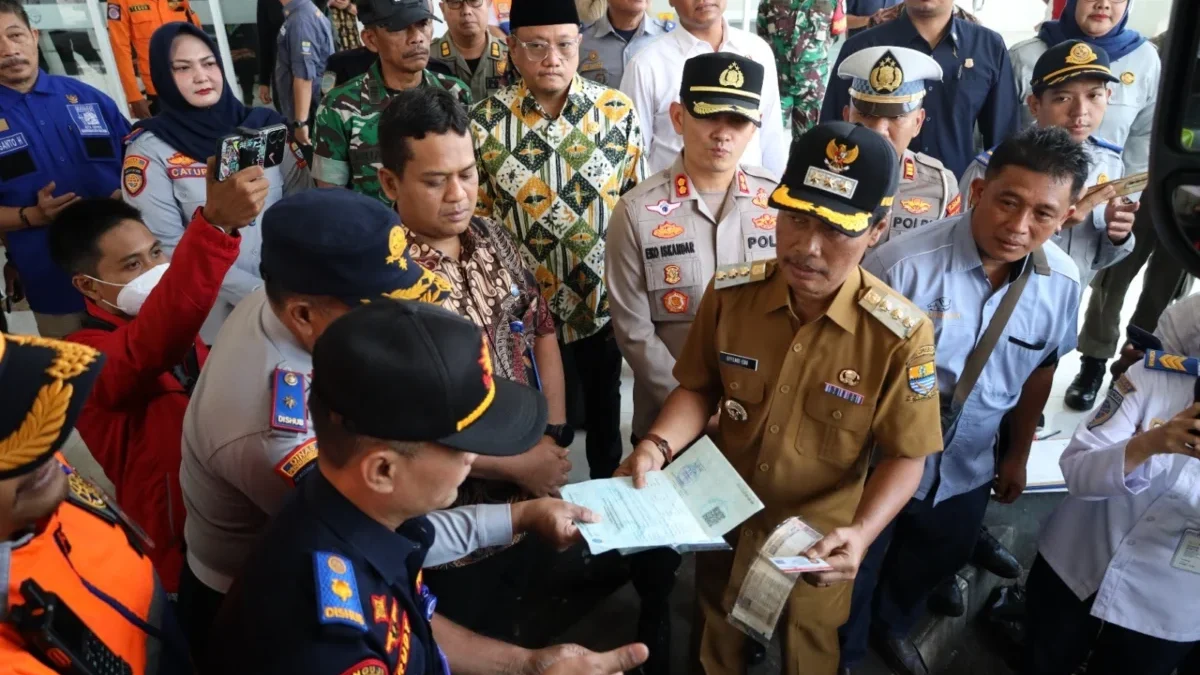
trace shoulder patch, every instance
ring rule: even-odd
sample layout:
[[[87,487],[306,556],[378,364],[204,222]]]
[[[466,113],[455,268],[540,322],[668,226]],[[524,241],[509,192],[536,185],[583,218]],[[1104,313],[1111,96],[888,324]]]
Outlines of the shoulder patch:
[[[442,40],[440,46],[440,53],[443,58],[448,58],[451,54],[451,50],[450,46],[446,40]]]
[[[358,596],[357,580],[352,563],[344,557],[333,552],[315,551],[314,556],[314,571],[318,600],[318,620],[320,624],[328,625],[339,624],[349,626],[365,633],[368,628],[363,612],[363,605]]]
[[[990,159],[993,153],[993,150],[988,150],[984,152],[979,154],[975,159],[975,161],[979,162],[983,167],[987,167],[990,161]]]
[[[960,193],[955,195],[953,199],[947,204],[945,211],[945,216],[948,217],[959,215],[962,211],[962,194]]]
[[[140,155],[131,154],[126,156],[122,170],[122,184],[127,194],[132,197],[136,197],[143,191],[146,185],[146,169],[150,163],[149,159]]]
[[[121,20],[122,13],[121,12],[121,6],[117,3],[111,2],[107,4],[107,18],[113,21],[117,21]]]
[[[1091,430],[1102,425],[1112,418],[1123,403],[1125,398],[1125,394],[1121,392],[1115,386],[1108,391],[1103,403],[1086,425],[1086,429]]]
[[[1123,147],[1114,143],[1093,135],[1088,137],[1092,142],[1099,147],[1109,150],[1119,155],[1123,153]]]
[[[908,181],[914,180],[916,176],[916,163],[912,156],[906,154],[902,161],[902,179]]]
[[[305,393],[305,376],[298,372],[277,368],[272,375],[272,402],[270,428],[282,431],[296,432],[307,433],[307,411]]]
[[[743,285],[764,280],[771,276],[775,267],[775,259],[770,260],[763,260],[738,264],[718,266],[713,277],[714,289],[720,289]]]
[[[318,456],[318,446],[316,437],[307,440],[294,448],[275,465],[275,472],[291,487],[295,487],[300,479],[316,468],[315,462]]]
[[[912,335],[925,319],[924,315],[911,309],[899,296],[895,295],[890,291],[881,291],[870,287],[860,300],[859,305],[897,336],[906,339]]]
[[[1185,374],[1196,376],[1200,376],[1200,359],[1172,354],[1157,350],[1146,350],[1144,364],[1147,369]]]
[[[341,673],[341,675],[387,675],[387,667],[385,663],[378,659],[370,658],[361,661],[351,666]]]

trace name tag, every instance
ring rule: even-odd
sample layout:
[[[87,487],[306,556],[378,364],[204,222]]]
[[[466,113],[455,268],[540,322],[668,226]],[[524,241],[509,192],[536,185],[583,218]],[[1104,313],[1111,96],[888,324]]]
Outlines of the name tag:
[[[28,148],[28,144],[23,133],[17,133],[10,136],[0,138],[0,156],[6,155]]]
[[[725,352],[719,352],[719,362],[733,366],[748,369],[753,371],[757,371],[758,365],[758,360],[753,358],[748,357]]]
[[[1200,574],[1200,531],[1188,529],[1184,531],[1179,544],[1171,561],[1171,567],[1193,573]]]
[[[109,130],[102,115],[98,103],[85,103],[83,104],[72,104],[67,106],[71,116],[75,123],[81,135],[88,136],[109,136]]]

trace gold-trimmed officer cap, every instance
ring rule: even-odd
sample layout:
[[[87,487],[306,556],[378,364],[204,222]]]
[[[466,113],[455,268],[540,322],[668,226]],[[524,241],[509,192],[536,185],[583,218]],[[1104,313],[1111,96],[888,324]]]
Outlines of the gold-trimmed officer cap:
[[[942,68],[933,58],[916,50],[890,46],[881,46],[863,49],[847,57],[839,67],[837,73],[840,78],[852,80],[850,88],[851,105],[862,114],[880,117],[896,117],[921,109],[926,92],[926,81],[941,81],[943,77]]]
[[[769,198],[769,205],[779,210],[808,214],[819,218],[835,229],[850,237],[859,237],[883,217],[892,204],[898,185],[899,161],[890,142],[886,137],[860,125],[837,121],[819,124],[793,142],[786,170],[781,182]]]
[[[1118,82],[1119,78],[1112,74],[1110,58],[1104,49],[1080,40],[1068,40],[1052,47],[1042,54],[1034,66],[1031,84],[1033,94],[1038,97],[1049,88],[1077,78],[1086,78],[1108,82]]]
[[[0,334],[0,481],[32,472],[48,461],[67,439],[105,359],[101,353],[85,345],[33,336]]]
[[[760,102],[765,70],[761,64],[741,56],[723,52],[698,55],[685,61],[681,81],[680,100],[690,115],[699,119],[726,113],[742,116],[761,126]]]

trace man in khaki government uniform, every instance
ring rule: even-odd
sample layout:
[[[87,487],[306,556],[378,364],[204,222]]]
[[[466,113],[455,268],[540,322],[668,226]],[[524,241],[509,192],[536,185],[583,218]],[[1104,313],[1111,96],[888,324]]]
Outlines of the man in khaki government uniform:
[[[445,64],[451,73],[469,86],[473,101],[481,101],[510,83],[507,43],[503,37],[499,37],[488,31],[487,24],[491,9],[491,0],[442,0],[440,7],[447,26],[446,33],[432,42],[430,48],[431,60]]]
[[[632,431],[636,440],[648,432],[665,399],[678,384],[672,374],[676,356],[681,352],[704,291],[717,266],[737,265],[774,258],[777,211],[767,203],[778,179],[765,168],[740,164],[743,152],[761,122],[759,103],[764,75],[764,66],[738,55],[722,52],[697,55],[683,64],[679,103],[671,103],[671,119],[685,146],[671,167],[649,178],[624,195],[607,227],[606,269],[612,322],[620,351],[634,372],[634,413]],[[667,673],[669,659],[670,609],[668,603],[680,557],[669,549],[659,549],[631,558],[631,579],[642,600],[637,639],[651,647],[651,656],[643,671],[649,674]]]
[[[783,183],[770,195],[769,204],[778,209],[777,259],[717,268],[673,373],[681,385],[672,392],[656,420],[618,472],[642,486],[645,472],[659,469],[704,430],[713,409],[721,405],[716,443],[766,506],[735,537],[735,552],[698,553],[696,574],[702,623],[699,658],[706,675],[745,673],[745,636],[725,620],[749,567],[769,533],[789,516],[800,516],[826,536],[805,554],[826,560],[834,570],[805,576],[788,597],[782,626],[786,675],[834,675],[839,658],[837,629],[848,617],[852,579],[868,546],[915,492],[922,474],[924,457],[942,449],[932,326],[921,311],[857,264],[883,233],[897,183],[896,173],[878,169],[899,166],[894,149],[880,134],[842,122],[820,124],[794,143]],[[880,460],[867,480],[869,455],[878,446]]]
[[[838,77],[851,80],[850,103],[842,110],[845,121],[864,125],[887,137],[900,157],[899,187],[892,210],[888,231],[880,238],[880,244],[924,225],[961,213],[963,207],[955,175],[938,160],[928,155],[909,150],[908,146],[920,131],[927,115],[923,106],[927,81],[942,81],[942,68],[933,58],[916,50],[882,45],[858,51],[844,60],[838,70]]]

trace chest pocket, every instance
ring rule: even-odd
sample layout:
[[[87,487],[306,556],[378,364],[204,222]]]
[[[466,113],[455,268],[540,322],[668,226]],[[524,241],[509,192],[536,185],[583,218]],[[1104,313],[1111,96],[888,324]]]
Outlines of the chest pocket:
[[[91,162],[105,162],[115,164],[120,161],[120,155],[108,121],[104,118],[102,109],[98,103],[67,104],[65,119],[70,121],[65,132],[72,137],[68,141],[80,149],[80,156]]]
[[[1047,338],[1037,331],[1018,325],[1006,332],[997,344],[983,372],[984,388],[993,398],[1011,403],[1016,401],[1024,383],[1030,375],[1044,360],[1047,348]]]
[[[28,180],[38,174],[38,166],[29,143],[29,137],[23,132],[17,132],[0,137],[0,181],[14,184],[18,181]],[[43,187],[39,184],[37,188]]]
[[[662,260],[646,261],[647,287],[651,309],[651,319],[656,322],[677,322],[693,320],[706,282],[701,280],[700,261],[695,254]]]
[[[719,366],[724,386],[724,399],[721,406],[719,428],[723,447],[733,454],[746,450],[749,443],[754,437],[756,428],[766,419],[765,386],[765,377],[761,372],[725,364]]]
[[[186,222],[197,207],[203,206],[207,198],[206,194],[207,186],[205,174],[206,167],[202,165],[180,166],[174,166],[168,163],[166,168],[168,177],[171,182],[172,192],[180,208],[180,212]]]
[[[993,84],[995,77],[991,69],[986,68],[976,60],[971,68],[961,67],[961,74],[957,79],[954,100],[955,112],[960,115],[967,115],[971,119],[975,119],[983,105]]]
[[[860,458],[865,449],[875,408],[867,399],[857,404],[819,389],[814,389],[807,394],[804,403],[804,414],[795,439],[796,449],[801,455],[815,456],[840,468],[850,467]]]

